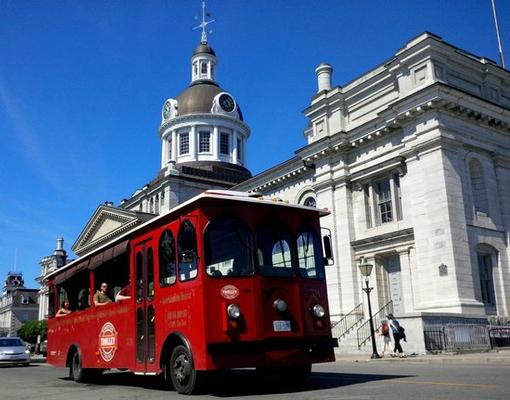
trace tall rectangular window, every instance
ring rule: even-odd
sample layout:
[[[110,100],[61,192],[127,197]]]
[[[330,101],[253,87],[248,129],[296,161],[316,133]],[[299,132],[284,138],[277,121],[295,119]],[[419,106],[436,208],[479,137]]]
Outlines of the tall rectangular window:
[[[225,132],[221,132],[220,137],[220,153],[225,155],[229,155],[230,153],[230,134]]]
[[[208,131],[199,131],[199,152],[202,153],[206,153],[210,152],[210,132]]]
[[[242,160],[243,159],[242,144],[242,140],[239,138],[237,138],[237,158],[238,160]]]
[[[386,178],[375,182],[366,184],[362,186],[363,193],[367,228],[403,219],[402,213],[401,196],[399,174],[393,174]]]
[[[183,132],[179,134],[179,154],[181,155],[185,154],[189,154],[189,132]]]
[[[390,180],[386,179],[377,183],[377,203],[379,219],[381,223],[385,223],[393,221],[392,200],[390,184]]]
[[[490,254],[478,254],[478,261],[480,281],[481,297],[482,303],[492,305],[494,304],[493,294],[492,269],[492,258]]]

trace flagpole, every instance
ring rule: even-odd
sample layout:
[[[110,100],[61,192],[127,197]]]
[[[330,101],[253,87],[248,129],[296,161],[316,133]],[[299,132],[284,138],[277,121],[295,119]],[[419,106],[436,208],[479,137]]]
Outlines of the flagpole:
[[[502,68],[506,69],[505,63],[502,44],[501,38],[498,21],[497,17],[495,0],[491,0],[492,2],[492,6],[493,14],[496,30],[498,42],[499,49],[500,61]]]

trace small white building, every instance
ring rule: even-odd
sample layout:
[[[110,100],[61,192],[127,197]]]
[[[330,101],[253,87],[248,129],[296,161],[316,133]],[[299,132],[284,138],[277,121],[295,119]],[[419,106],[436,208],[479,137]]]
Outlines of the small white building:
[[[235,190],[257,191],[267,195],[331,210],[331,215],[322,221],[322,225],[331,230],[334,246],[335,264],[326,269],[331,313],[338,319],[366,301],[358,265],[368,261],[375,266],[371,278],[373,310],[384,313],[391,309],[406,327],[411,338],[407,350],[424,352],[423,331],[427,326],[452,322],[483,324],[493,315],[508,319],[510,302],[509,232],[510,224],[510,73],[490,60],[476,56],[447,43],[433,34],[425,33],[408,42],[389,60],[344,86],[331,86],[332,67],[324,63],[317,67],[318,90],[304,112],[309,121],[304,133],[308,144],[295,152],[293,158],[236,186]]]
[[[0,296],[0,336],[17,336],[17,331],[25,322],[30,321],[37,320],[38,310],[38,304],[37,289],[29,289],[25,287],[22,273],[18,272],[9,272],[4,282]]]

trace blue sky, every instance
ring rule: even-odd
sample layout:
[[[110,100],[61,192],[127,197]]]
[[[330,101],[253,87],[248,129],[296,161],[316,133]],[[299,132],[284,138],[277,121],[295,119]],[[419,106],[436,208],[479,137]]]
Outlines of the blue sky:
[[[17,265],[29,287],[35,287],[41,258],[54,252],[56,236],[63,235],[67,252],[97,206],[107,200],[117,204],[155,177],[160,165],[160,144],[158,133],[161,106],[166,98],[174,98],[190,84],[190,55],[200,40],[200,32],[192,30],[201,9],[200,0],[0,0],[0,280]],[[499,60],[490,0],[406,1],[321,0],[317,1],[267,0],[208,0],[207,7],[215,19],[208,39],[218,56],[217,78],[220,85],[235,96],[252,131],[248,144],[249,169],[255,174],[291,157],[294,150],[306,145],[302,132],[307,122],[301,113],[316,90],[315,66],[323,61],[333,64],[333,85],[342,85],[389,59],[408,41],[424,31],[434,32],[448,42],[478,55]],[[497,5],[505,52],[510,65],[510,1],[498,0]]]

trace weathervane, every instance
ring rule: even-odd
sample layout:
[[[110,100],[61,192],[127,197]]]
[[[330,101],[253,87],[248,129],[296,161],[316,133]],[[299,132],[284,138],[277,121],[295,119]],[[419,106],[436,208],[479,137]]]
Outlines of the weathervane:
[[[215,19],[208,21],[205,20],[205,17],[211,17],[211,14],[205,12],[205,1],[202,1],[202,22],[197,26],[192,29],[195,30],[201,28],[202,30],[201,39],[201,43],[206,45],[207,41],[207,34],[205,29],[207,25],[215,21]],[[209,31],[210,34],[213,31]]]

